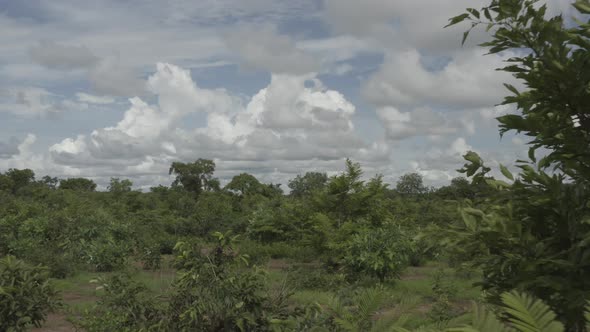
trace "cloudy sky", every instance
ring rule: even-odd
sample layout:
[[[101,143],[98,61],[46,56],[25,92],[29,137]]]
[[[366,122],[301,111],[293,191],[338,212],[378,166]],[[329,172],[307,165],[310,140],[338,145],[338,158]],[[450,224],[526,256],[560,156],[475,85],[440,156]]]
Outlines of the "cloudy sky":
[[[84,176],[104,185],[110,177],[131,178],[137,187],[171,183],[167,171],[172,161],[193,161],[200,157],[217,161],[216,175],[223,180],[246,171],[266,182],[285,183],[300,172],[342,170],[346,156],[361,163],[368,176],[381,172],[391,184],[405,172],[420,172],[428,184],[439,185],[458,175],[454,170],[463,164],[461,155],[469,149],[479,152],[491,163],[510,163],[526,150],[524,138],[508,135],[500,139],[494,117],[512,110],[496,106],[507,93],[501,84],[513,78],[493,69],[503,64],[500,56],[484,54],[476,45],[487,38],[484,32],[475,32],[464,47],[459,46],[464,27],[442,28],[450,17],[462,12],[465,7],[482,7],[484,0],[181,0],[164,2],[157,0],[19,0],[0,0],[0,172],[10,168],[32,168],[39,177],[46,174],[62,178]],[[569,0],[549,0],[551,13],[570,13]]]

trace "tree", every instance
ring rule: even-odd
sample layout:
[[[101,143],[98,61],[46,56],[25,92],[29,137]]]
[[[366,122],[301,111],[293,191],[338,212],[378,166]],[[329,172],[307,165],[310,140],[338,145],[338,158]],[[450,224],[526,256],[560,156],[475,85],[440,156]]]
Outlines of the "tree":
[[[514,55],[502,70],[510,73],[523,82],[524,90],[520,91],[510,84],[504,84],[512,94],[505,98],[503,104],[515,105],[519,112],[499,117],[501,135],[509,131],[520,132],[531,138],[528,161],[516,161],[520,172],[516,177],[505,166],[500,166],[501,173],[513,183],[509,183],[489,177],[490,169],[477,154],[470,152],[464,156],[467,161],[462,171],[473,178],[474,183],[485,183],[497,190],[482,206],[470,206],[468,202],[461,211],[464,223],[458,228],[438,231],[446,234],[447,243],[473,257],[472,262],[482,270],[484,275],[482,286],[495,302],[499,302],[501,292],[513,289],[525,290],[546,302],[556,313],[568,331],[584,331],[584,305],[590,298],[590,209],[587,203],[590,199],[590,103],[590,71],[587,66],[590,62],[590,20],[573,22],[566,25],[562,16],[546,18],[546,5],[538,6],[534,0],[493,0],[490,5],[479,10],[469,8],[466,13],[450,19],[450,26],[466,20],[472,21],[471,29],[485,23],[492,32],[492,39],[482,45],[494,53],[512,50]],[[590,15],[590,0],[578,0],[573,5],[581,15]],[[548,154],[537,162],[535,152],[542,147]],[[553,173],[547,171],[550,166],[554,169]]]
[[[241,173],[241,174],[234,176],[230,182],[223,188],[225,189],[237,193],[241,196],[256,194],[261,194],[263,190],[263,184],[258,181],[253,175],[246,173]]]
[[[362,175],[362,170],[360,164],[352,161],[346,158],[346,170],[341,174],[331,178],[327,185],[326,190],[320,198],[320,203],[327,211],[335,214],[335,219],[339,228],[345,222],[358,215],[358,212],[364,208],[362,205],[362,199],[364,186],[364,182],[360,179]]]
[[[39,182],[41,183],[50,189],[56,189],[59,183],[59,179],[56,177],[50,177],[49,175],[45,175]]]
[[[290,195],[294,197],[300,197],[307,196],[311,194],[316,191],[324,189],[328,181],[328,177],[326,173],[318,172],[307,172],[302,176],[298,175],[293,179],[289,181],[288,186],[290,189]]]
[[[35,175],[33,171],[29,169],[14,169],[12,168],[6,171],[0,180],[0,189],[4,188],[4,189],[9,191],[13,194],[16,194],[18,190],[33,183],[35,180]]]
[[[65,179],[60,180],[59,189],[67,189],[75,191],[86,191],[91,192],[95,191],[96,187],[97,186],[95,182],[89,179],[83,178],[71,178]]]
[[[212,177],[215,170],[215,163],[211,160],[198,158],[198,160],[192,163],[173,162],[169,170],[169,174],[174,174],[176,177],[171,186],[181,186],[186,190],[194,193],[198,196],[202,191],[208,191],[219,190],[219,181],[215,178]]]
[[[399,179],[396,184],[396,189],[400,194],[407,195],[411,195],[415,196],[426,192],[427,190],[423,183],[423,177],[418,173],[409,173],[402,175]]]
[[[132,189],[133,182],[128,179],[121,180],[118,178],[110,178],[110,183],[108,187],[108,191],[114,193],[121,193],[130,192]]]

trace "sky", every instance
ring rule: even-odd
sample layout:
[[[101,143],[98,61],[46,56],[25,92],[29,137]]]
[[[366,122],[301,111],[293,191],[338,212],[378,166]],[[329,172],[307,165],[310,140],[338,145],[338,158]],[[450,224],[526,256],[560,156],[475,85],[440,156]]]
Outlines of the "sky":
[[[173,161],[191,162],[203,158],[215,160],[217,176],[224,182],[245,171],[266,182],[287,184],[288,180],[307,171],[341,172],[346,157],[361,164],[367,177],[382,173],[386,182],[394,184],[401,174],[419,172],[427,185],[439,186],[460,175],[455,171],[463,165],[462,155],[469,150],[478,152],[491,166],[501,163],[510,167],[515,160],[526,155],[526,138],[513,135],[499,136],[496,117],[515,110],[499,104],[508,92],[501,83],[506,82],[523,87],[508,74],[496,70],[510,54],[488,55],[477,45],[489,38],[483,30],[474,31],[464,46],[460,44],[465,25],[443,29],[449,18],[463,12],[466,7],[481,7],[488,2],[477,0],[178,0],[174,1],[144,0],[0,0],[0,173],[10,168],[32,168],[37,176],[88,177],[104,188],[111,177],[130,178],[138,189],[172,182],[167,169]],[[571,0],[548,0],[550,14],[571,14]]]

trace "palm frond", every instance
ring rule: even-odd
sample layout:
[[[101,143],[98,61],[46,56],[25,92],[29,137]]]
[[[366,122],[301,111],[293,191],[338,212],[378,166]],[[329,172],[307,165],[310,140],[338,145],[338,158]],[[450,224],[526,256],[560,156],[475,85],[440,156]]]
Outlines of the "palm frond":
[[[564,328],[562,324],[556,320],[556,314],[544,303],[527,295],[512,292],[502,294],[503,309],[509,316],[508,320],[517,331],[524,332],[563,332]]]

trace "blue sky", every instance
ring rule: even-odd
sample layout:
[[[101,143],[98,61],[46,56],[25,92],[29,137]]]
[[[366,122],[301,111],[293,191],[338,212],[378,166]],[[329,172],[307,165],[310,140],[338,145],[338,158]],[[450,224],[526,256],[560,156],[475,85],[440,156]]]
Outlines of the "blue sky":
[[[171,183],[167,171],[171,162],[211,158],[217,162],[217,175],[224,181],[241,172],[250,172],[263,181],[285,183],[291,178],[306,171],[341,171],[346,157],[361,162],[368,177],[380,172],[392,184],[402,173],[420,172],[428,184],[440,185],[459,175],[454,171],[463,164],[461,155],[470,149],[479,152],[492,164],[509,164],[526,150],[525,139],[509,135],[500,141],[494,117],[512,110],[496,106],[506,93],[501,83],[514,81],[509,75],[493,70],[503,63],[499,55],[486,56],[476,45],[487,37],[483,31],[473,33],[465,47],[459,46],[463,27],[443,28],[448,18],[468,7],[481,7],[484,1],[454,0],[396,1],[382,0],[259,0],[177,1],[101,0],[92,2],[68,0],[0,0],[0,116],[0,172],[10,168],[32,168],[38,176],[49,174],[63,178],[77,176],[90,177],[103,186],[112,177],[130,178],[139,188]],[[569,0],[550,0],[551,13],[571,13]]]

